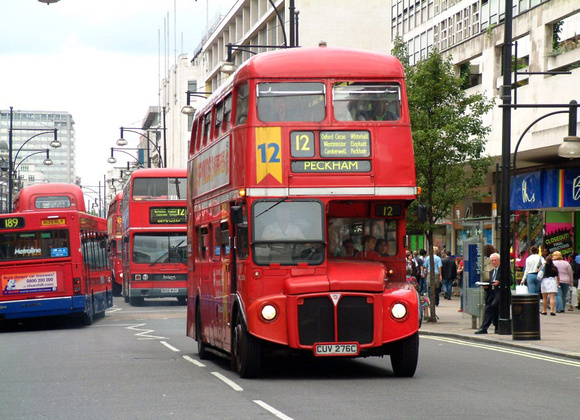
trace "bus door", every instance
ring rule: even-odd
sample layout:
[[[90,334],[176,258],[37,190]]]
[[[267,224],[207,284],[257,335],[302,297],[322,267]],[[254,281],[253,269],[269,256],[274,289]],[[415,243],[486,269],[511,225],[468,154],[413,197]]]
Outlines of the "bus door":
[[[229,222],[227,220],[212,224],[214,236],[213,246],[214,254],[214,261],[216,281],[215,300],[216,298],[217,322],[218,334],[223,343],[229,342],[228,324],[229,316],[231,281],[231,266],[230,233]]]

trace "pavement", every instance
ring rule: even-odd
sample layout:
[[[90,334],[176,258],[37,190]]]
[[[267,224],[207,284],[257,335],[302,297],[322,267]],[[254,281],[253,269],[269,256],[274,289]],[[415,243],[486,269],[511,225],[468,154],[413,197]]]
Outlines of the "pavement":
[[[580,359],[580,310],[576,309],[563,313],[559,313],[555,316],[548,316],[539,315],[540,331],[540,340],[514,340],[512,335],[505,335],[495,334],[493,325],[488,329],[488,334],[474,334],[480,323],[479,318],[472,322],[472,316],[463,312],[458,312],[460,304],[459,297],[453,296],[451,300],[440,299],[440,303],[435,312],[438,318],[437,322],[428,322],[424,320],[420,330],[420,335],[434,335],[466,339],[480,342],[505,345],[517,348],[530,350],[572,358]]]

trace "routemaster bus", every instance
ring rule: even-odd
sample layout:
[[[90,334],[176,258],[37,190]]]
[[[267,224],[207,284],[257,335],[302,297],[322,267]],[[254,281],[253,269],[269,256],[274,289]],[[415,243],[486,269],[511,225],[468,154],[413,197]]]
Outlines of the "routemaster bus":
[[[420,315],[418,294],[406,281],[405,248],[405,220],[408,206],[417,196],[414,158],[403,68],[398,59],[381,53],[331,48],[297,48],[259,54],[245,62],[197,111],[193,123],[188,164],[188,239],[189,265],[187,335],[196,340],[200,359],[216,352],[231,357],[232,367],[243,377],[257,377],[265,352],[275,355],[305,353],[320,357],[360,357],[389,355],[396,376],[414,376],[418,360]]]
[[[115,296],[121,296],[122,288],[123,267],[122,262],[122,224],[121,209],[122,191],[115,195],[109,204],[107,216],[107,226],[109,249],[110,263],[114,297]]]
[[[14,196],[14,212],[29,210],[39,210],[60,208],[65,209],[77,210],[82,212],[86,212],[83,190],[76,184],[52,183],[45,184],[37,184],[24,187]]]
[[[95,316],[104,316],[106,309],[112,306],[112,286],[107,254],[107,237],[105,220],[76,210],[49,209],[43,210],[17,212],[0,216],[0,320],[12,320],[25,318],[64,315],[75,315],[80,317],[85,324],[91,324]],[[23,190],[22,198],[27,193]]]
[[[141,305],[145,298],[158,298],[175,297],[184,305],[187,297],[186,206],[186,169],[153,168],[136,170],[132,174],[124,189],[121,202],[122,236],[123,253],[122,257],[123,273],[122,279],[123,285],[122,293],[126,301],[134,305]]]

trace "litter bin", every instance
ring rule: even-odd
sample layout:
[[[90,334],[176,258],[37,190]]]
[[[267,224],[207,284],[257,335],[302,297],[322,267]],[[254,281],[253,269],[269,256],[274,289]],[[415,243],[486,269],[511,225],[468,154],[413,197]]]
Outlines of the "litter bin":
[[[513,340],[540,340],[540,325],[539,302],[539,294],[512,294],[511,298],[512,308],[512,332]]]

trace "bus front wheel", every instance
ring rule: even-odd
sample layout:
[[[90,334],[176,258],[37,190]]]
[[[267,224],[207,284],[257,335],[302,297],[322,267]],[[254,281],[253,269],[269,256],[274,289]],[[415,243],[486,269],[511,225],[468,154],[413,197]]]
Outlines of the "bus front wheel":
[[[415,334],[393,343],[393,346],[390,357],[392,366],[395,376],[400,377],[410,377],[414,376],[418,362],[419,346],[419,334],[417,331]]]
[[[261,362],[261,344],[258,338],[251,335],[247,330],[243,322],[242,316],[238,312],[236,319],[235,329],[234,329],[232,345],[232,368],[237,371],[241,378],[254,378],[258,376]]]

